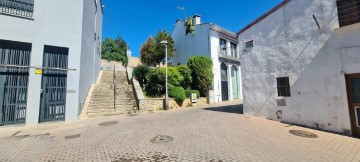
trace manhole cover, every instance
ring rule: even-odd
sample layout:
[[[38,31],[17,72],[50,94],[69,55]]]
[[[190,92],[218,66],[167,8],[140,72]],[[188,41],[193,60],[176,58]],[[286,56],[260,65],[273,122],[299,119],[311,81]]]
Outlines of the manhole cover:
[[[155,137],[150,140],[151,142],[156,144],[163,143],[167,143],[172,141],[174,139],[172,137],[163,135],[159,135]]]
[[[107,122],[103,122],[98,125],[102,126],[110,126],[118,124],[118,122],[116,121],[109,121]]]
[[[297,136],[308,138],[316,138],[319,136],[315,134],[310,132],[299,130],[290,130],[289,133],[290,133]]]

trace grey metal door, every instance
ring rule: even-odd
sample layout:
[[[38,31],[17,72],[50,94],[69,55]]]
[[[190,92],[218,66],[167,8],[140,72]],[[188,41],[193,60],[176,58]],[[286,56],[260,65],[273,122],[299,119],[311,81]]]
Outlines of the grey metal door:
[[[27,95],[28,83],[29,69],[31,50],[31,44],[29,43],[16,42],[3,40],[0,40],[0,125],[20,124],[24,124],[26,117]]]
[[[66,100],[67,74],[67,70],[68,64],[68,54],[69,50],[68,48],[49,46],[45,46],[44,49],[43,64],[44,70],[43,68],[42,78],[40,112],[39,122],[61,121],[65,120]]]

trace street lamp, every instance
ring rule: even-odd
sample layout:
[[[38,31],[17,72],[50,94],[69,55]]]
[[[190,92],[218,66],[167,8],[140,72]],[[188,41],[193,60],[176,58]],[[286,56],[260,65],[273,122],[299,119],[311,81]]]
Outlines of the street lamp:
[[[165,64],[166,70],[166,88],[165,103],[165,110],[168,110],[169,105],[168,98],[168,63],[167,50],[168,44],[167,40],[162,41],[160,43],[161,45],[165,45],[165,60],[166,66]]]

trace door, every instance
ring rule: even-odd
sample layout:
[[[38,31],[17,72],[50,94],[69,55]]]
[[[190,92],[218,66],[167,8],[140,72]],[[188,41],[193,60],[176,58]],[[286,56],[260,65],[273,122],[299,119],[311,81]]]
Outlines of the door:
[[[221,85],[222,97],[222,101],[228,101],[229,99],[228,82],[227,67],[223,62],[221,65]]]
[[[355,74],[353,75],[348,75],[346,76],[347,84],[347,88],[349,104],[349,110],[353,136],[358,137],[360,137],[360,74]]]
[[[26,116],[27,98],[28,83],[29,71],[30,58],[31,48],[31,44],[29,43],[16,42],[10,41],[0,40],[0,125],[26,124],[25,123]]]
[[[39,122],[64,121],[65,119],[66,102],[67,80],[68,56],[69,49],[60,47],[48,46],[44,46],[43,64],[43,68],[44,66],[42,77],[41,96],[40,105],[40,109]]]
[[[238,72],[236,67],[234,66],[233,65],[231,73],[232,79],[232,85],[233,97],[234,99],[238,99],[239,98],[238,91],[239,91],[238,88]]]

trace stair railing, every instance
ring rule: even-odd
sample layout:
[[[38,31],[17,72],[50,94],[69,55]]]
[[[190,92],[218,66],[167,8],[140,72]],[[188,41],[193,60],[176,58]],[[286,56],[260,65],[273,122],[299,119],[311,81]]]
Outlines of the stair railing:
[[[116,111],[116,88],[117,90],[116,85],[116,72],[115,71],[116,67],[114,63],[113,73],[113,77],[114,91],[114,108]]]

